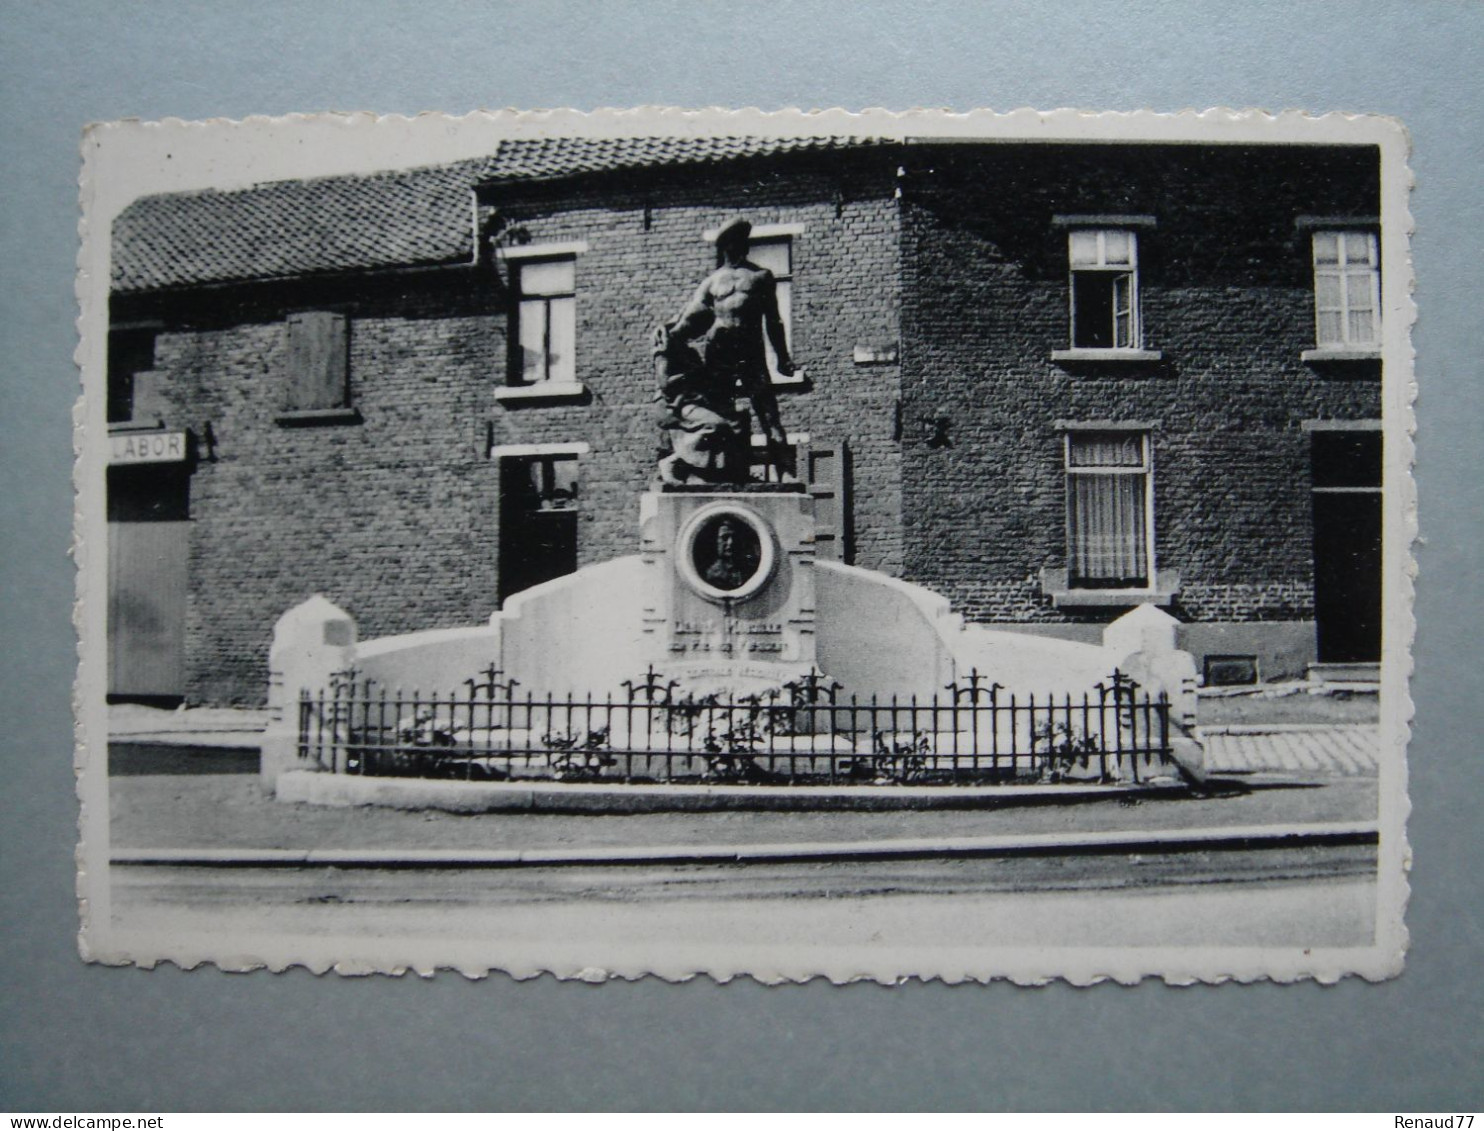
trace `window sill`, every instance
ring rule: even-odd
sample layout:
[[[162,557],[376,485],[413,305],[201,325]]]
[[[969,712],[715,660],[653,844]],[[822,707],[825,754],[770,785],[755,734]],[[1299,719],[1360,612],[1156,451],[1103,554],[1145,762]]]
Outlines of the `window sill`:
[[[770,375],[770,387],[777,389],[795,389],[804,387],[807,383],[807,375],[804,369],[796,369],[792,375],[786,377],[775,373]]]
[[[1132,349],[1111,349],[1071,348],[1052,350],[1051,357],[1052,362],[1083,362],[1103,363],[1156,362],[1162,360],[1162,352],[1158,350]]]
[[[1300,358],[1304,363],[1327,362],[1374,361],[1381,360],[1381,351],[1379,346],[1367,347],[1341,347],[1327,346],[1303,350]]]
[[[364,421],[360,411],[352,406],[322,409],[292,410],[281,412],[275,416],[275,422],[282,427],[302,427],[325,426],[344,424],[359,424]]]
[[[527,385],[501,386],[494,390],[495,399],[498,403],[547,400],[572,400],[579,399],[587,395],[587,388],[582,382],[543,382]]]
[[[1178,571],[1160,569],[1156,573],[1156,583],[1153,588],[1105,589],[1081,588],[1071,586],[1068,579],[1068,569],[1055,569],[1047,567],[1041,571],[1041,585],[1043,593],[1052,598],[1053,608],[1112,608],[1144,605],[1169,606],[1179,592],[1180,578]]]

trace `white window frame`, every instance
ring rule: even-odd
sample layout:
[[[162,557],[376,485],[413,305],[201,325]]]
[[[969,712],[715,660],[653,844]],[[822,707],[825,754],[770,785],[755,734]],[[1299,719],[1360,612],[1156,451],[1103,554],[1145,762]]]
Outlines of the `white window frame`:
[[[1142,349],[1142,326],[1138,272],[1138,233],[1132,229],[1120,227],[1074,229],[1068,232],[1068,244],[1070,348],[1094,352],[1124,352]],[[1114,344],[1108,347],[1091,347],[1078,345],[1078,314],[1076,308],[1076,284],[1078,275],[1126,276],[1128,280],[1128,342],[1118,342],[1117,288],[1115,283],[1110,337]],[[1108,263],[1107,236],[1117,233],[1128,241],[1129,254],[1127,263]],[[1090,236],[1096,237],[1097,254],[1095,263],[1076,263],[1073,251],[1075,241]]]
[[[491,445],[488,452],[488,458],[495,460],[506,458],[519,458],[535,456],[583,456],[591,453],[592,449],[590,444],[584,441],[537,443],[524,443],[497,445]]]
[[[579,240],[534,244],[498,249],[498,258],[507,264],[513,301],[508,327],[509,343],[504,380],[496,387],[495,397],[498,402],[579,398],[586,394],[586,387],[576,377],[577,332],[577,280],[579,259],[589,250],[588,242]],[[573,305],[573,359],[570,379],[545,378],[530,382],[521,381],[523,371],[516,360],[519,355],[521,286],[520,275],[526,266],[537,263],[571,261],[573,273],[573,288],[570,296],[541,295],[535,297],[570,297]]]
[[[512,365],[510,379],[512,385],[528,387],[537,385],[570,384],[576,381],[575,337],[576,309],[576,256],[554,256],[547,258],[521,261],[512,266],[515,303],[515,324],[513,336],[517,357],[522,354],[526,327],[526,308],[528,304],[538,305],[542,315],[542,356],[540,362],[539,376],[527,377],[525,369]],[[553,312],[558,303],[570,304],[573,324],[573,349],[563,368],[571,371],[553,373],[552,334]],[[572,276],[570,289],[529,292],[525,280],[527,272],[537,268],[558,265],[569,268]]]
[[[591,445],[585,441],[562,442],[490,444],[486,454],[500,477],[496,503],[501,524],[501,547],[505,546],[506,531],[503,522],[506,493],[510,486],[506,478],[516,463],[524,464],[539,463],[543,465],[542,475],[555,475],[555,464],[560,461],[571,461],[575,470],[573,494],[564,506],[539,506],[536,511],[547,513],[572,513],[577,523],[576,544],[578,555],[575,568],[580,568],[583,539],[581,520],[581,486],[586,468],[586,457],[592,452]],[[496,563],[496,588],[501,591],[506,581],[504,552],[503,548]],[[508,600],[519,593],[508,593],[500,597],[500,608],[511,609]]]
[[[1076,558],[1072,517],[1073,495],[1071,488],[1073,476],[1139,475],[1144,477],[1143,505],[1146,570],[1144,586],[1118,587],[1107,592],[1134,594],[1151,594],[1158,588],[1158,573],[1155,555],[1154,454],[1151,429],[1143,427],[1121,427],[1116,425],[1064,428],[1063,435],[1063,465],[1066,488],[1066,528],[1067,585],[1073,591],[1102,591],[1103,587],[1079,583],[1075,578],[1074,562]],[[1072,463],[1072,445],[1075,438],[1099,434],[1137,435],[1141,441],[1142,463],[1139,467],[1074,467]]]
[[[1379,241],[1377,233],[1367,228],[1333,226],[1313,230],[1311,234],[1311,262],[1313,273],[1315,352],[1323,354],[1354,352],[1370,356],[1380,350],[1382,337],[1380,282]],[[1368,277],[1372,335],[1365,341],[1350,338],[1350,316],[1351,311],[1349,277],[1363,272]],[[1332,277],[1338,285],[1339,307],[1322,308],[1320,304],[1320,281],[1323,276]],[[1353,264],[1348,260],[1348,243],[1351,236],[1365,236],[1369,255],[1363,263]],[[1322,316],[1325,312],[1339,315],[1339,339],[1326,340],[1322,331]],[[1323,264],[1319,263],[1319,242],[1326,237],[1334,239],[1336,246],[1336,262]]]

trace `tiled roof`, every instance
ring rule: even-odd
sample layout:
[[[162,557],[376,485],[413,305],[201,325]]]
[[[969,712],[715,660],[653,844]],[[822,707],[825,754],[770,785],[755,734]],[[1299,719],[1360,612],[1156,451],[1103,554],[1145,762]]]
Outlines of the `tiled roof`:
[[[598,138],[566,138],[505,142],[499,147],[491,165],[489,180],[514,180],[582,174],[666,164],[712,163],[741,158],[792,152],[846,148],[869,143],[864,139],[844,137],[765,138],[744,136],[730,137],[677,137]]]
[[[470,191],[476,184],[585,174],[658,165],[706,163],[787,152],[844,148],[867,143],[853,138],[653,137],[605,139],[569,138],[502,142],[493,155],[446,165],[395,172],[270,183],[239,190],[208,190],[140,198],[123,211],[113,226],[112,287],[121,292],[364,269],[466,262],[474,255]]]
[[[118,292],[258,278],[274,278],[358,268],[448,263],[472,256],[472,224],[469,191],[490,162],[483,159],[396,173],[278,182],[235,191],[210,190],[148,197],[135,201],[115,220],[111,284]]]

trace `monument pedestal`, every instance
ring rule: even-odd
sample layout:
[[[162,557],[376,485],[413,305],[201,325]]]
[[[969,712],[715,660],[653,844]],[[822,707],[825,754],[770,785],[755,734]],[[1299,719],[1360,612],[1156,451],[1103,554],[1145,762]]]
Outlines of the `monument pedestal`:
[[[644,580],[643,609],[644,650],[654,668],[694,695],[716,692],[744,694],[781,686],[816,670],[814,540],[813,498],[798,484],[759,484],[740,489],[692,487],[654,491],[641,496],[640,529]]]

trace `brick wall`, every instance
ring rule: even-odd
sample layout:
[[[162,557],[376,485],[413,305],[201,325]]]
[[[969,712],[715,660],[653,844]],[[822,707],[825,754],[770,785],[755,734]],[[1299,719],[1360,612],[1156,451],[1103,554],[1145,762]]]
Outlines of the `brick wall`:
[[[820,443],[847,443],[855,461],[855,561],[894,573],[901,569],[900,459],[893,435],[897,366],[855,366],[854,346],[898,343],[897,212],[880,165],[839,162],[824,171],[805,163],[784,177],[746,168],[705,176],[670,176],[656,184],[603,181],[502,193],[497,206],[535,242],[584,239],[589,249],[577,262],[578,378],[590,392],[582,402],[497,403],[493,390],[506,379],[506,304],[500,264],[372,278],[290,282],[129,299],[116,303],[115,316],[167,318],[156,344],[155,366],[169,425],[198,429],[211,422],[217,458],[200,462],[192,476],[190,589],[186,647],[189,700],[220,703],[261,701],[272,623],[285,609],[319,592],[356,616],[363,637],[484,621],[497,607],[500,466],[486,457],[490,445],[586,442],[592,450],[580,458],[579,565],[602,561],[637,549],[637,497],[651,477],[660,430],[649,341],[654,325],[673,318],[715,261],[702,233],[740,211],[757,223],[804,224],[794,241],[793,350],[810,384],[781,395],[785,426]],[[286,378],[288,312],[333,308],[350,314],[350,396],[361,422],[297,428],[276,423]]]
[[[209,421],[216,439],[215,459],[201,459],[191,478],[190,586],[186,630],[187,696],[197,701],[257,703],[263,698],[267,649],[276,616],[316,592],[351,611],[365,636],[479,622],[494,609],[494,518],[497,506],[495,473],[483,456],[495,314],[462,293],[420,293],[404,283],[390,289],[323,285],[310,294],[226,295],[175,304],[176,322],[157,337],[156,356],[168,424],[200,430]],[[274,421],[283,404],[287,346],[284,308],[350,308],[350,396],[363,421],[314,427],[283,427]]]
[[[217,456],[194,470],[187,653],[192,700],[260,702],[271,623],[285,609],[319,591],[355,615],[364,637],[482,621],[496,608],[500,484],[488,445],[587,442],[580,464],[579,564],[635,551],[637,498],[651,477],[659,433],[649,341],[654,325],[673,318],[715,259],[701,234],[740,212],[757,224],[803,224],[794,242],[793,351],[810,383],[780,396],[785,426],[822,444],[848,443],[853,459],[854,562],[938,588],[972,621],[1054,624],[1117,614],[1054,609],[1041,589],[1040,569],[1065,565],[1065,481],[1058,419],[1153,421],[1158,566],[1182,574],[1177,616],[1196,621],[1304,619],[1313,615],[1307,418],[1373,418],[1380,412],[1377,370],[1322,371],[1299,360],[1314,338],[1308,237],[1293,226],[1297,214],[1373,215],[1378,209],[1375,153],[1318,149],[1007,146],[910,149],[900,178],[901,152],[792,158],[492,188],[480,201],[531,242],[586,241],[577,265],[577,377],[589,392],[580,402],[498,402],[494,391],[508,376],[503,264],[152,295],[116,302],[115,316],[164,317],[155,357],[170,427],[214,428]],[[1144,345],[1163,352],[1160,362],[1115,368],[1052,363],[1050,353],[1069,343],[1066,236],[1050,223],[1055,213],[1149,213],[1158,224],[1139,238]],[[321,308],[350,314],[349,380],[361,423],[295,429],[275,423],[285,377],[287,313]],[[901,362],[856,364],[857,346],[868,347]]]
[[[804,389],[780,391],[781,415],[789,432],[808,432],[814,444],[847,443],[854,462],[854,561],[896,574],[902,567],[900,452],[893,436],[898,379],[896,364],[859,366],[853,360],[856,345],[898,345],[900,307],[897,214],[888,172],[879,160],[862,163],[838,158],[826,170],[809,161],[722,174],[662,175],[639,186],[619,180],[531,188],[504,187],[488,203],[533,243],[584,241],[589,249],[577,258],[577,376],[590,392],[590,403],[544,404],[505,402],[493,414],[496,445],[587,441],[593,450],[581,458],[579,557],[583,564],[635,551],[638,496],[652,476],[660,434],[650,342],[654,327],[675,317],[715,264],[715,249],[702,235],[738,213],[754,223],[804,225],[793,241],[792,353],[809,378]]]
[[[1309,236],[1294,226],[1299,215],[1374,215],[1379,211],[1377,157],[1369,150],[1049,146],[922,150],[914,153],[904,181],[903,441],[906,575],[944,593],[973,621],[1100,621],[1118,612],[1055,609],[1041,590],[1040,569],[1066,566],[1064,456],[1056,420],[1152,421],[1157,565],[1180,572],[1183,584],[1175,614],[1192,620],[1305,618],[1313,615],[1307,418],[1373,419],[1379,415],[1379,368],[1320,369],[1299,359],[1314,342]],[[1145,347],[1163,352],[1158,363],[1053,363],[1050,352],[1071,344],[1066,231],[1052,225],[1056,214],[1154,215],[1157,226],[1138,235]]]

